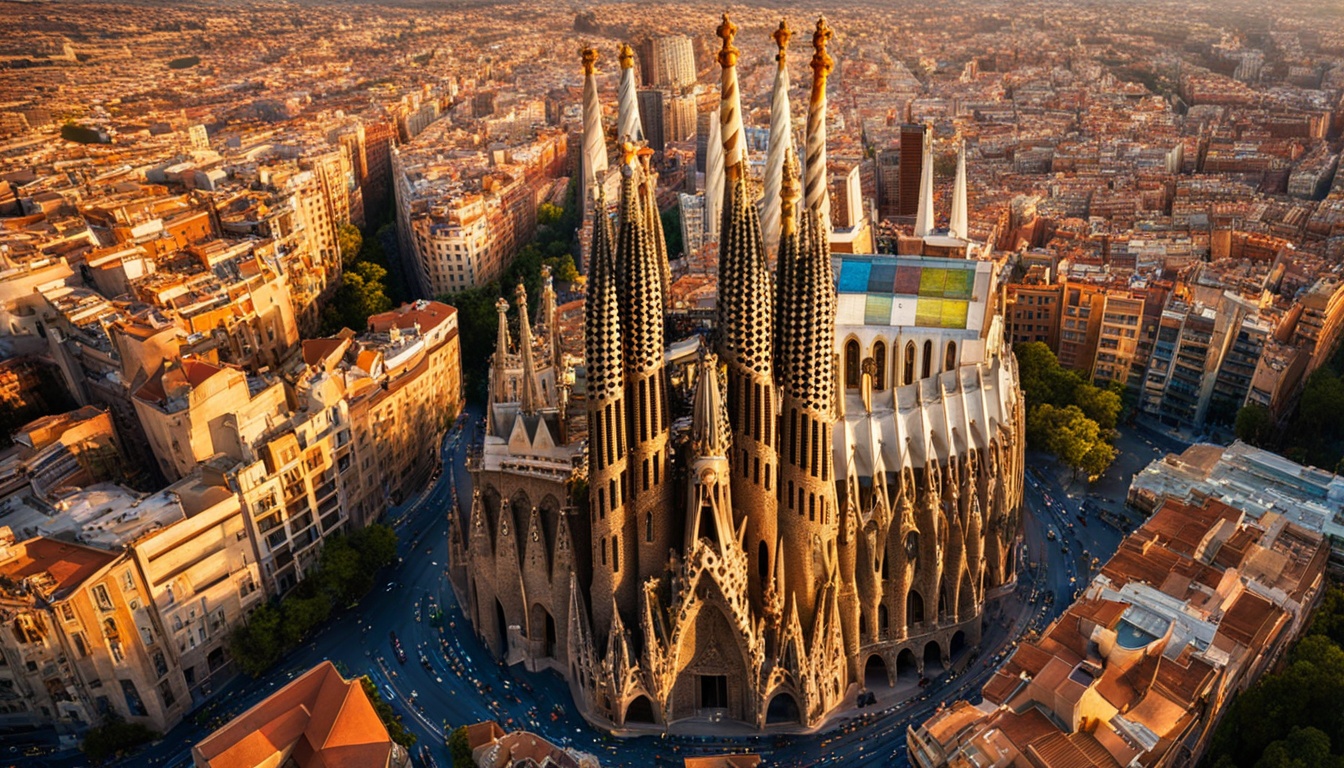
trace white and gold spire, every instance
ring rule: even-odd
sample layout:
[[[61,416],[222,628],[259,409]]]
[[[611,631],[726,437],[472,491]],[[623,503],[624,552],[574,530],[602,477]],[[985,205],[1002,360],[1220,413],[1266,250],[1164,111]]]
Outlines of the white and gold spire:
[[[584,77],[582,112],[583,124],[581,168],[584,200],[588,201],[596,197],[595,188],[601,185],[608,168],[606,140],[602,125],[602,110],[598,95],[596,80],[596,67],[599,57],[598,51],[590,46],[584,48],[581,53]]]
[[[724,42],[716,57],[721,67],[720,106],[721,139],[723,146],[725,172],[731,180],[745,170],[745,149],[736,64],[740,53],[732,43],[738,29],[724,13],[716,33]]]
[[[634,75],[634,52],[630,45],[623,43],[619,50],[619,62],[621,70],[618,91],[618,142],[641,142],[645,139],[638,109],[637,90]]]
[[[773,35],[778,49],[776,57],[777,65],[771,103],[769,142],[765,170],[763,204],[761,214],[763,238],[769,253],[777,256],[781,229],[781,200],[780,196],[785,170],[786,156],[793,148],[793,137],[790,105],[788,96],[789,80],[786,49],[792,33],[784,20]]]
[[[833,34],[823,17],[819,17],[813,36],[814,54],[811,63],[813,79],[808,111],[806,144],[804,202],[806,209],[817,212],[821,221],[824,239],[828,239],[830,228],[826,146],[826,119],[827,103],[825,90],[827,78],[832,70],[834,62],[825,49]]]
[[[950,214],[949,229],[949,235],[957,238],[966,239],[968,235],[968,210],[967,195],[966,154],[965,141],[961,140],[958,147],[957,167]]]
[[[705,176],[703,223],[706,242],[717,241],[722,217],[725,183],[724,154],[718,110],[710,113]]]
[[[920,187],[917,212],[914,231],[914,236],[922,238],[933,234],[935,223],[933,189],[932,131],[930,126],[926,125],[923,135]]]

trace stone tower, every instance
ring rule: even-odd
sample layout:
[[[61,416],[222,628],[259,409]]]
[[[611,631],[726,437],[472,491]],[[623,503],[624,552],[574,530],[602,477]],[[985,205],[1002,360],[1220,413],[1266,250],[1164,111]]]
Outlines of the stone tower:
[[[773,285],[765,260],[758,210],[747,196],[747,174],[736,69],[738,50],[732,45],[737,28],[725,14],[717,32],[723,43],[717,59],[722,68],[720,119],[727,177],[720,235],[716,346],[718,355],[727,368],[727,407],[734,440],[730,456],[733,498],[747,520],[745,545],[752,560],[749,581],[751,598],[758,603],[768,602],[778,542],[775,483],[777,470],[775,419],[777,412],[776,392],[773,379]]]
[[[664,355],[665,344],[661,271],[658,262],[655,229],[661,230],[660,221],[652,220],[645,198],[652,190],[640,189],[649,183],[638,162],[634,144],[624,144],[619,222],[615,251],[623,360],[628,450],[627,465],[628,516],[621,531],[612,530],[612,556],[617,574],[622,567],[629,571],[621,579],[637,577],[639,584],[665,571],[677,522],[672,508],[669,445],[670,415]],[[635,616],[636,602],[618,599],[626,619]]]
[[[634,579],[623,579],[612,567],[610,549],[612,538],[626,529],[627,508],[626,503],[627,434],[621,320],[610,222],[605,213],[605,199],[599,196],[598,213],[594,216],[590,271],[585,304],[585,356],[587,368],[587,401],[589,456],[589,495],[592,508],[592,564],[591,593],[604,598],[592,601],[593,629],[600,638],[611,625],[614,605],[624,602],[630,605],[634,594]]]

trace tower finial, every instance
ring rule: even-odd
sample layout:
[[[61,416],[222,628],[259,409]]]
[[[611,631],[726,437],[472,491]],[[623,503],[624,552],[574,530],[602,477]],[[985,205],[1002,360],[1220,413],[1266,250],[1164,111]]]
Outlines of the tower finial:
[[[791,146],[786,152],[781,183],[781,220],[780,225],[782,234],[795,234],[797,227],[796,204],[800,197],[799,181],[797,177],[797,161]]]
[[[619,49],[619,64],[622,69],[629,69],[633,68],[634,62],[634,49],[627,43],[622,43]]]
[[[583,70],[585,75],[592,75],[596,74],[596,68],[600,55],[596,48],[590,45],[586,45],[581,51],[581,59]]]
[[[825,79],[832,72],[834,61],[825,49],[827,45],[833,36],[833,31],[827,24],[825,19],[822,15],[817,22],[813,37],[814,54],[811,64],[814,73],[814,77],[824,85]],[[817,87],[814,85],[814,94]]]
[[[639,147],[631,141],[627,140],[621,144],[622,158],[622,165],[634,169],[639,152]]]
[[[726,12],[722,16],[722,21],[715,34],[723,40],[723,45],[717,56],[718,63],[725,68],[735,66],[737,62],[739,53],[738,49],[732,45],[738,28],[729,18]]]
[[[772,36],[778,47],[777,61],[783,62],[786,56],[786,51],[788,44],[793,32],[787,25],[787,20],[781,20],[779,27]]]

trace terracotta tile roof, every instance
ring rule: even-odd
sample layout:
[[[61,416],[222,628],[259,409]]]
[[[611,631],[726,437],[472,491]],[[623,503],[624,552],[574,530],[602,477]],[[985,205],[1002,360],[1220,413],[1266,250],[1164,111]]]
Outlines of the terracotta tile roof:
[[[16,545],[14,558],[0,565],[0,574],[16,581],[43,573],[49,574],[54,581],[53,593],[57,598],[64,597],[105,566],[116,559],[119,554],[43,537],[38,537]]]
[[[404,305],[389,311],[368,317],[369,328],[375,332],[382,332],[394,327],[402,329],[410,329],[418,325],[422,334],[426,335],[457,312],[456,308],[436,301],[423,301]]]
[[[1247,647],[1256,647],[1273,626],[1282,613],[1281,609],[1262,597],[1250,592],[1243,592],[1226,612],[1219,626],[1219,632]]]
[[[198,743],[193,750],[198,764],[218,768],[251,768],[272,764],[286,751],[296,768],[380,768],[389,764],[393,744],[358,680],[346,681],[330,662],[323,662]]]

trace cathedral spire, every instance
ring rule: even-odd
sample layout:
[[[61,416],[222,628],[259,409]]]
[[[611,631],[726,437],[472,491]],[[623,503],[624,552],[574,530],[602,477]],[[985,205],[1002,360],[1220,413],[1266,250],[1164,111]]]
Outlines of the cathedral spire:
[[[745,511],[745,548],[757,554],[759,567],[750,569],[748,579],[750,599],[761,601],[770,583],[777,536],[775,472],[777,464],[776,444],[777,390],[773,379],[774,293],[771,276],[766,265],[758,209],[749,201],[736,73],[737,50],[731,44],[737,28],[725,17],[717,32],[725,43],[717,58],[723,68],[721,114],[727,182],[719,244],[716,350],[727,369],[727,404],[733,435],[731,494],[735,504]]]
[[[621,333],[610,221],[605,212],[605,195],[599,189],[597,199],[599,204],[593,220],[591,253],[585,303],[585,363],[587,371],[587,385],[590,401],[598,401],[611,398],[620,392],[622,384],[621,355]]]
[[[968,233],[967,181],[966,172],[965,141],[961,140],[958,147],[957,167],[951,207],[949,227],[949,236],[965,239]]]
[[[601,185],[608,167],[607,159],[606,138],[602,126],[602,111],[596,83],[596,70],[599,54],[595,48],[588,46],[581,51],[581,58],[584,74],[582,113],[582,154],[581,158],[582,186],[585,206],[595,195],[594,188]]]
[[[829,237],[830,220],[829,216],[830,206],[827,178],[826,133],[826,114],[827,110],[826,83],[835,62],[825,49],[833,34],[824,17],[819,17],[813,36],[814,53],[811,63],[813,77],[807,123],[805,174],[805,206],[819,215],[824,234]]]
[[[519,389],[520,409],[524,414],[531,414],[546,404],[537,375],[529,317],[526,290],[520,282],[515,289],[515,300],[519,315],[519,344],[522,369],[522,378]]]
[[[559,337],[557,325],[557,297],[554,287],[553,269],[549,265],[542,265],[543,289],[540,308],[541,318],[547,333],[547,341],[551,364],[556,368],[558,373],[562,367],[561,354],[559,346]]]
[[[933,177],[932,142],[932,132],[931,127],[926,125],[923,134],[920,188],[914,233],[916,237],[922,238],[934,233],[935,219],[933,193],[934,188]]]
[[[507,315],[509,304],[504,298],[500,297],[495,304],[498,313],[497,338],[491,373],[492,399],[494,403],[507,402],[511,399],[507,387],[507,381],[505,359],[508,355],[511,344]]]
[[[618,92],[618,141],[641,142],[645,139],[638,109],[637,91],[634,75],[634,50],[627,44],[623,43],[619,50],[619,62],[621,70]]]
[[[793,151],[793,137],[790,106],[788,97],[789,81],[786,49],[792,33],[785,21],[781,21],[779,27],[773,35],[778,51],[776,56],[777,66],[772,94],[768,150],[765,169],[763,203],[761,214],[763,236],[768,252],[778,256],[781,209],[780,192],[785,172],[786,156]]]
[[[644,146],[638,153],[643,182],[639,187],[640,197],[648,226],[656,263],[659,273],[662,297],[665,307],[670,301],[670,292],[671,274],[665,235],[660,212],[657,204],[656,189],[658,174],[653,170],[651,162],[654,151]]]
[[[697,378],[694,396],[691,433],[692,449],[696,455],[707,457],[715,456],[726,457],[731,444],[731,431],[720,392],[718,378],[717,356],[702,349],[697,366]]]
[[[745,151],[736,65],[740,51],[732,44],[738,29],[725,12],[715,34],[724,42],[717,56],[717,60],[722,69],[720,93],[720,116],[726,173],[730,181],[744,171]]]
[[[664,311],[660,272],[646,197],[652,195],[651,178],[645,175],[637,162],[638,148],[628,141],[623,146],[620,218],[615,251],[618,274],[617,288],[622,328],[627,439],[628,497],[623,532],[613,535],[613,559],[619,550],[623,569],[620,577],[634,587],[622,609],[627,617],[635,615],[636,586],[663,573],[676,539],[671,517],[671,488],[669,438],[670,416],[665,358]]]
[[[800,196],[797,160],[791,148],[787,153],[781,181],[779,200],[782,217],[776,264],[776,288],[774,310],[775,318],[774,349],[775,361],[774,368],[776,385],[785,387],[790,370],[783,358],[789,334],[786,318],[789,314],[789,304],[798,300],[794,278],[799,257],[798,219],[797,206]]]
[[[724,155],[721,138],[722,134],[718,110],[713,110],[709,117],[709,134],[707,142],[707,150],[702,220],[706,242],[718,241],[722,217],[725,182]]]

